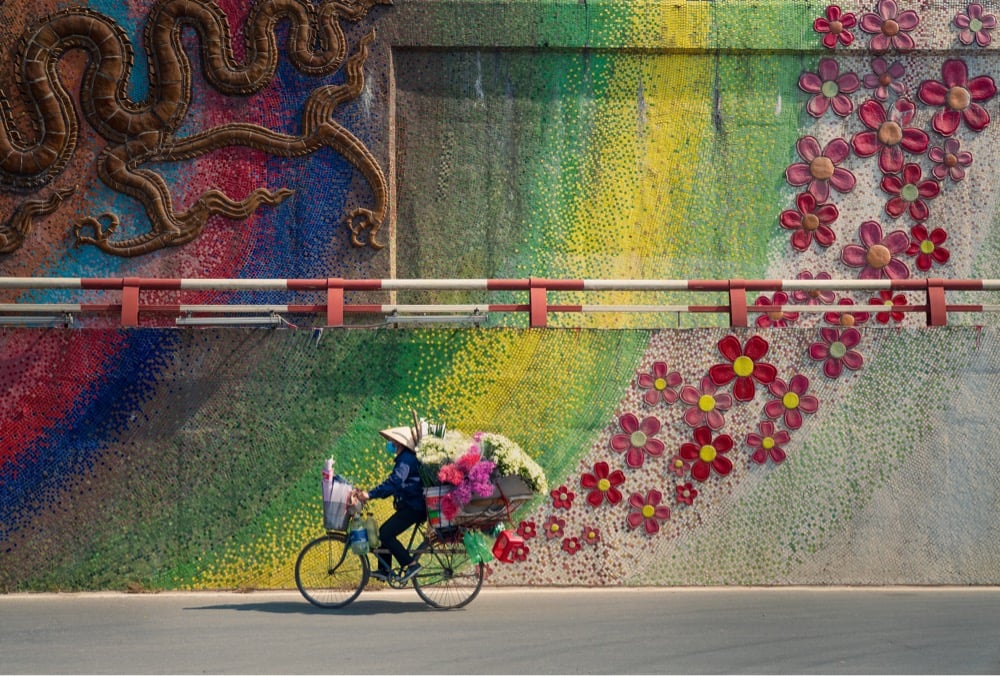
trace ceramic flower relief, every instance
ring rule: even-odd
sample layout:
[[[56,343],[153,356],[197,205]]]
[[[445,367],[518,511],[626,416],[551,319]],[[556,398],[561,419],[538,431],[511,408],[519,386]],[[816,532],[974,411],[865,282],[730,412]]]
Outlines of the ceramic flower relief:
[[[873,305],[881,304],[886,306],[886,310],[881,312],[877,312],[875,316],[876,321],[883,324],[887,324],[891,320],[897,322],[901,322],[905,317],[905,312],[894,308],[908,305],[905,294],[897,294],[894,297],[891,290],[884,289],[879,291],[879,295],[870,299],[868,304]]]
[[[706,481],[710,476],[713,470],[721,476],[727,476],[732,470],[733,466],[731,461],[726,455],[733,447],[733,439],[728,435],[720,435],[713,439],[711,428],[704,426],[693,431],[694,442],[685,442],[680,449],[680,456],[686,459],[692,461],[691,476],[700,482]]]
[[[835,292],[829,289],[795,289],[792,294],[793,301],[797,304],[815,305],[822,304],[830,304],[834,302],[835,298]],[[814,276],[807,270],[803,270],[797,275],[797,279],[802,280],[831,280],[831,275],[827,272],[823,271]]]
[[[746,439],[747,445],[754,449],[751,458],[755,463],[764,465],[769,457],[774,463],[779,464],[785,460],[786,453],[781,446],[790,442],[790,434],[784,430],[776,430],[773,421],[762,421],[759,425],[759,433],[755,432],[749,433]]]
[[[891,49],[895,49],[902,52],[913,49],[915,44],[909,32],[916,28],[920,20],[916,12],[912,10],[899,11],[895,0],[879,0],[875,13],[867,13],[861,16],[860,26],[863,31],[874,35],[869,43],[869,47],[873,53],[879,54],[884,53]]]
[[[629,499],[630,511],[626,518],[627,525],[634,530],[641,525],[647,534],[652,535],[658,532],[660,528],[660,524],[670,518],[670,510],[668,506],[660,504],[662,499],[662,494],[653,488],[644,496],[639,493],[632,494]]]
[[[690,470],[690,462],[684,459],[678,455],[674,455],[671,459],[666,470],[678,477],[684,477]]]
[[[799,429],[803,421],[803,413],[811,414],[818,410],[819,401],[815,396],[808,394],[809,381],[807,377],[801,374],[797,374],[792,377],[787,385],[780,379],[776,379],[769,387],[771,394],[776,398],[767,402],[764,407],[765,414],[772,419],[782,418],[786,427],[790,429]]]
[[[563,539],[562,544],[562,550],[569,554],[573,555],[579,551],[582,547],[578,537],[568,537]]]
[[[959,140],[955,138],[947,138],[942,146],[931,147],[928,152],[928,158],[935,164],[931,172],[934,178],[941,181],[948,177],[955,181],[963,180],[965,176],[965,170],[973,163],[973,157],[970,152],[961,150],[961,145]]]
[[[846,117],[853,112],[853,102],[848,95],[860,88],[861,82],[857,75],[853,72],[841,74],[839,64],[834,58],[820,58],[817,72],[802,72],[798,82],[799,89],[808,94],[812,94],[806,105],[806,110],[812,117],[820,118],[831,108],[837,116]]]
[[[823,247],[828,247],[836,240],[836,235],[830,226],[839,218],[839,211],[835,204],[829,203],[819,204],[816,198],[809,192],[802,192],[796,198],[796,210],[783,210],[779,216],[779,222],[782,228],[794,231],[791,238],[791,244],[796,250],[805,251],[813,241]]]
[[[600,529],[590,526],[585,526],[582,531],[580,538],[582,542],[591,546],[595,546],[601,539]]]
[[[799,313],[790,311],[780,310],[770,310],[759,315],[755,321],[756,326],[760,328],[786,327],[795,322],[799,318]],[[764,296],[759,296],[755,301],[755,306],[759,307],[764,306],[782,306],[788,304],[788,294],[782,291],[776,291],[772,297]]]
[[[848,328],[842,331],[834,328],[820,328],[821,341],[810,344],[808,352],[810,357],[816,361],[822,361],[824,374],[830,378],[839,378],[845,368],[852,370],[859,370],[863,364],[863,356],[854,349],[860,342],[861,336],[860,332],[854,328]]]
[[[533,521],[527,520],[523,520],[518,524],[517,532],[522,538],[526,540],[534,538],[537,534],[536,525]]]
[[[646,390],[643,395],[643,401],[650,406],[654,406],[661,401],[672,405],[676,400],[678,395],[676,389],[682,382],[681,376],[675,371],[669,371],[666,362],[658,361],[653,363],[651,373],[637,373],[637,384],[640,389]]]
[[[700,492],[693,487],[692,483],[689,482],[684,484],[680,484],[676,486],[676,499],[678,503],[692,505],[694,500]]]
[[[965,13],[957,13],[953,21],[954,25],[960,29],[958,40],[965,45],[972,45],[974,41],[978,46],[983,47],[990,45],[991,41],[990,31],[996,28],[997,20],[993,14],[985,13],[982,5],[978,3],[970,3]]]
[[[842,138],[835,138],[829,142],[825,148],[821,148],[817,139],[811,136],[805,136],[796,141],[796,150],[804,162],[791,164],[786,170],[786,181],[793,186],[807,186],[807,191],[814,196],[818,203],[826,202],[829,197],[831,188],[841,193],[851,192],[857,180],[851,171],[839,166],[850,156],[850,145]]]
[[[547,539],[550,539],[563,537],[566,523],[565,520],[553,515],[549,516],[544,525],[544,531]]]
[[[913,154],[922,154],[927,150],[929,139],[927,133],[910,125],[916,113],[915,103],[905,99],[899,99],[893,103],[888,112],[879,101],[869,99],[860,106],[858,112],[859,117],[868,130],[857,133],[852,139],[851,144],[856,154],[861,157],[869,157],[877,153],[879,154],[878,164],[881,171],[886,174],[896,173],[902,169],[904,162],[903,151]]]
[[[771,383],[778,373],[775,366],[760,361],[767,354],[769,347],[767,341],[756,335],[747,340],[745,346],[741,347],[739,341],[735,336],[729,335],[719,341],[718,348],[722,355],[730,363],[718,364],[709,368],[709,376],[716,385],[723,385],[735,379],[733,395],[737,401],[751,401],[756,394],[755,381],[765,385]]]
[[[942,66],[942,81],[927,80],[921,83],[918,90],[918,96],[922,102],[930,106],[942,106],[942,110],[937,111],[932,118],[932,128],[943,136],[952,136],[963,120],[972,131],[982,132],[990,123],[990,115],[981,104],[991,99],[996,93],[996,85],[991,77],[984,75],[969,79],[967,67],[964,61],[957,59],[947,59]]]
[[[935,199],[940,192],[940,183],[931,179],[923,180],[921,167],[914,163],[908,163],[903,166],[902,175],[884,175],[880,184],[883,191],[893,196],[886,203],[885,211],[893,218],[897,218],[907,211],[914,220],[919,221],[926,220],[929,215],[929,209],[925,200]]]
[[[861,244],[851,244],[844,247],[841,256],[842,262],[850,267],[860,267],[859,279],[904,279],[909,277],[909,267],[895,257],[906,251],[910,240],[903,230],[896,230],[883,237],[881,225],[874,221],[866,221],[859,228],[859,236]]]
[[[568,490],[566,486],[562,485],[550,492],[552,499],[553,507],[557,509],[570,509],[575,496],[574,492]]]
[[[520,545],[515,545],[512,549],[510,553],[511,560],[514,562],[525,562],[530,551],[528,546],[524,544]]]
[[[824,318],[827,323],[839,326],[848,327],[867,322],[870,317],[870,313],[860,311],[854,312],[844,311],[832,312],[825,313]],[[849,298],[843,298],[838,301],[838,306],[849,306],[854,305],[854,301]]]
[[[872,60],[871,65],[872,72],[865,75],[862,81],[865,88],[873,90],[872,95],[876,100],[887,101],[890,91],[899,96],[905,95],[907,89],[902,79],[905,74],[905,66],[898,60],[890,64],[882,57],[877,57]]]
[[[853,43],[854,37],[850,30],[857,25],[856,15],[849,12],[844,13],[838,5],[829,5],[822,16],[815,19],[813,25],[814,31],[823,35],[822,44],[829,49],[834,49],[839,43],[846,47]]]
[[[581,484],[584,488],[589,489],[586,499],[589,504],[596,508],[606,501],[610,504],[617,504],[624,498],[618,487],[624,483],[625,479],[624,473],[618,469],[611,471],[608,463],[602,461],[594,464],[593,473],[585,473],[581,475]]]
[[[705,424],[716,430],[721,428],[724,424],[724,413],[732,406],[732,397],[727,393],[721,393],[717,391],[717,387],[709,377],[704,377],[701,381],[700,389],[690,385],[685,385],[681,391],[680,398],[689,405],[683,417],[685,423],[693,427]]]
[[[610,442],[611,448],[617,452],[626,452],[626,463],[629,467],[637,468],[642,466],[646,455],[661,456],[666,446],[662,441],[652,437],[660,431],[661,423],[654,417],[647,417],[640,421],[634,414],[628,413],[619,417],[619,423],[623,432],[612,436]]]
[[[950,257],[950,251],[942,246],[947,239],[947,232],[941,228],[936,228],[929,232],[924,224],[916,224],[911,229],[912,239],[906,251],[908,255],[916,257],[916,265],[918,269],[925,272],[930,270],[934,262],[940,265],[947,263]]]

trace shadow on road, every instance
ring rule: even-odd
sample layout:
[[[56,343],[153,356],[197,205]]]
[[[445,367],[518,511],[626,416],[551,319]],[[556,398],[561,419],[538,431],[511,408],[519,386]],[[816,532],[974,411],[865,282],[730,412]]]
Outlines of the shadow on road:
[[[434,612],[434,610],[422,602],[414,602],[360,599],[343,608],[335,609],[322,609],[304,601],[269,601],[219,604],[206,606],[185,607],[184,610],[204,611],[209,610],[244,611],[278,614],[362,616],[388,614],[397,614],[421,612]]]

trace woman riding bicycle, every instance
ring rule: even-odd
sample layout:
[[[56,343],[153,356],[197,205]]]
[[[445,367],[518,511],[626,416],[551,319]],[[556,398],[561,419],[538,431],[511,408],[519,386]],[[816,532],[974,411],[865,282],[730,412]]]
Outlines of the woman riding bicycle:
[[[405,582],[412,578],[421,568],[397,537],[409,528],[426,520],[426,509],[419,461],[415,453],[417,441],[414,437],[415,430],[407,427],[398,427],[379,431],[387,441],[386,450],[394,455],[394,466],[388,477],[376,487],[368,491],[356,490],[354,496],[364,502],[368,500],[392,497],[395,511],[379,528],[379,537],[382,544],[396,560],[403,571],[400,581]],[[386,583],[391,577],[390,562],[378,556],[378,571],[372,572],[371,576]]]

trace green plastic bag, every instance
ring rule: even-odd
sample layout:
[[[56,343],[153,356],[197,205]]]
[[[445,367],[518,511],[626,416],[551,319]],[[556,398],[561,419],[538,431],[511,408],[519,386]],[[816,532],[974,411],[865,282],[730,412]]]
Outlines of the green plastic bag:
[[[491,546],[484,534],[479,531],[467,531],[463,537],[463,542],[470,559],[474,563],[488,563],[494,559],[491,549]]]

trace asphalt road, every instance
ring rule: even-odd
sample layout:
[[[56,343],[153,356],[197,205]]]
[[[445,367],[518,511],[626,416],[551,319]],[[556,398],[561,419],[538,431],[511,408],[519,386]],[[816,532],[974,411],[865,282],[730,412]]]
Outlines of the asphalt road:
[[[322,611],[311,606],[295,592],[0,595],[0,673],[286,673],[421,674],[430,673],[495,674],[588,673],[893,674],[1000,673],[1000,588],[891,588],[561,589],[486,589],[466,610],[434,612],[411,591],[367,591],[352,605],[340,611]]]

